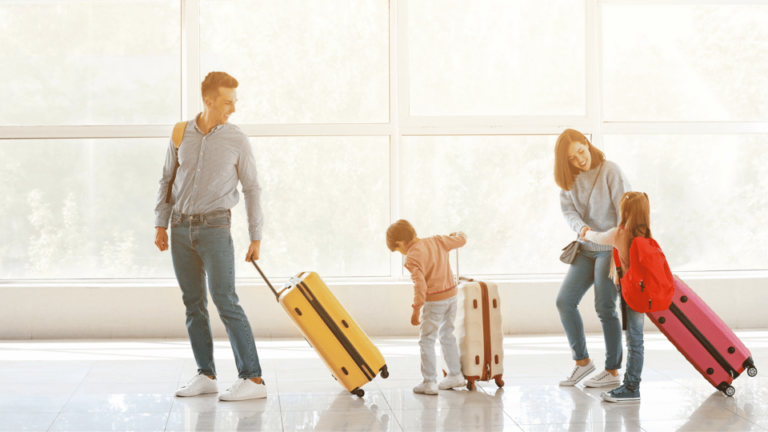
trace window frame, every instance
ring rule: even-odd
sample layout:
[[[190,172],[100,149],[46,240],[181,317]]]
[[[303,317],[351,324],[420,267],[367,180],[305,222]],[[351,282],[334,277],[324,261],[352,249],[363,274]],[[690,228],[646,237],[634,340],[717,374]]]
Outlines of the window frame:
[[[608,122],[602,120],[602,5],[653,5],[676,4],[705,5],[768,5],[768,0],[581,0],[585,9],[585,72],[586,116],[411,116],[409,106],[408,21],[408,0],[389,0],[389,123],[321,124],[237,124],[250,137],[303,136],[388,136],[390,140],[389,183],[390,191],[390,220],[400,219],[402,188],[400,179],[402,137],[424,135],[526,135],[559,134],[564,128],[575,128],[588,135],[599,148],[603,145],[603,134],[768,134],[768,121],[752,122]],[[199,111],[200,55],[200,0],[178,0],[181,5],[181,50],[179,57],[181,68],[181,120],[190,118]],[[0,139],[143,138],[163,138],[169,136],[173,125],[37,126],[0,126]],[[65,286],[91,284],[122,286],[140,284],[171,284],[173,279],[96,279],[84,278],[60,280],[0,280],[2,285],[60,285]],[[390,259],[390,277],[327,278],[337,284],[380,284],[403,283],[410,280],[403,268],[403,257],[393,252]],[[694,272],[684,273],[694,278],[768,277],[767,268],[762,270]],[[497,274],[483,276],[491,280],[524,282],[560,280],[563,274],[541,274],[521,275]],[[255,275],[238,279],[239,283],[261,282]]]

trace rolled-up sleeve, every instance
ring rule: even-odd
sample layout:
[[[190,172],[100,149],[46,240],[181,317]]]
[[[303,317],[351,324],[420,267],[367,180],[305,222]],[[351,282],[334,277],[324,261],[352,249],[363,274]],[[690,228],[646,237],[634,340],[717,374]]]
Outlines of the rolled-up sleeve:
[[[167,204],[166,201],[168,190],[168,186],[170,182],[176,162],[177,155],[173,143],[169,138],[168,147],[160,181],[155,211],[155,227],[159,227],[168,228],[168,224],[174,203],[173,195]]]
[[[261,192],[261,188],[258,182],[256,164],[250,142],[247,137],[244,137],[244,142],[242,146],[238,161],[237,170],[240,181],[242,185],[242,190],[246,207],[250,240],[253,241],[262,240],[263,215],[260,203]]]

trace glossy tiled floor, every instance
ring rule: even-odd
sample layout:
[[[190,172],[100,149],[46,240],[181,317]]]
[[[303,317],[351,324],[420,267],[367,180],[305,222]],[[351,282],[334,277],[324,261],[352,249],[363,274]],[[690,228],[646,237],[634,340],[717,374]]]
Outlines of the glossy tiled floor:
[[[404,431],[702,431],[768,431],[768,331],[747,331],[739,333],[766,374],[751,378],[744,376],[735,381],[736,396],[728,399],[713,389],[659,333],[647,335],[641,404],[617,406],[600,401],[599,390],[557,387],[558,381],[572,369],[569,352],[563,336],[510,337],[505,340],[505,387],[499,390],[494,384],[484,385],[477,391],[441,391],[437,397],[412,394],[411,388],[420,381],[418,347],[414,338],[375,339],[391,369],[387,381],[379,378],[365,386],[366,395],[362,400],[343,391],[304,340],[257,340],[270,397],[264,400],[222,403],[213,395],[191,398],[174,398],[173,391],[197,371],[187,341],[168,340],[17,342],[0,340],[0,431],[249,431],[253,430]],[[216,341],[216,354],[220,386],[226,388],[237,376],[228,341]],[[604,354],[600,335],[589,336],[590,355],[601,365]]]

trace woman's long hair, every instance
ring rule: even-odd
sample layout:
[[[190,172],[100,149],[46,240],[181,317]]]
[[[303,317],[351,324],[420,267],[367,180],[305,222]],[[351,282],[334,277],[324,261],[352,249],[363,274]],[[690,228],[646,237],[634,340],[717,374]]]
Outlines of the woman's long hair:
[[[557,185],[562,189],[566,191],[570,191],[576,178],[581,171],[572,165],[568,159],[568,151],[571,144],[575,142],[584,144],[587,146],[591,156],[591,164],[590,169],[595,168],[605,161],[605,157],[604,153],[592,145],[585,135],[573,129],[567,129],[561,133],[556,142],[554,174]]]

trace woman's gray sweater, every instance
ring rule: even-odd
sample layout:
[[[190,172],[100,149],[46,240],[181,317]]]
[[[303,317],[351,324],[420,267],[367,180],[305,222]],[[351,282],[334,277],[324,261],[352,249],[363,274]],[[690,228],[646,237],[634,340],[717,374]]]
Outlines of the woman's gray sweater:
[[[606,159],[601,170],[597,167],[578,175],[570,191],[561,190],[560,195],[561,209],[566,220],[572,230],[578,234],[585,225],[598,232],[605,232],[617,226],[620,221],[620,199],[624,193],[631,190],[631,185],[617,164]],[[611,245],[601,245],[579,239],[583,249],[591,251],[603,251],[612,249]],[[588,214],[584,215],[588,199],[593,183],[595,184],[589,203]],[[594,182],[599,170],[599,178]]]

